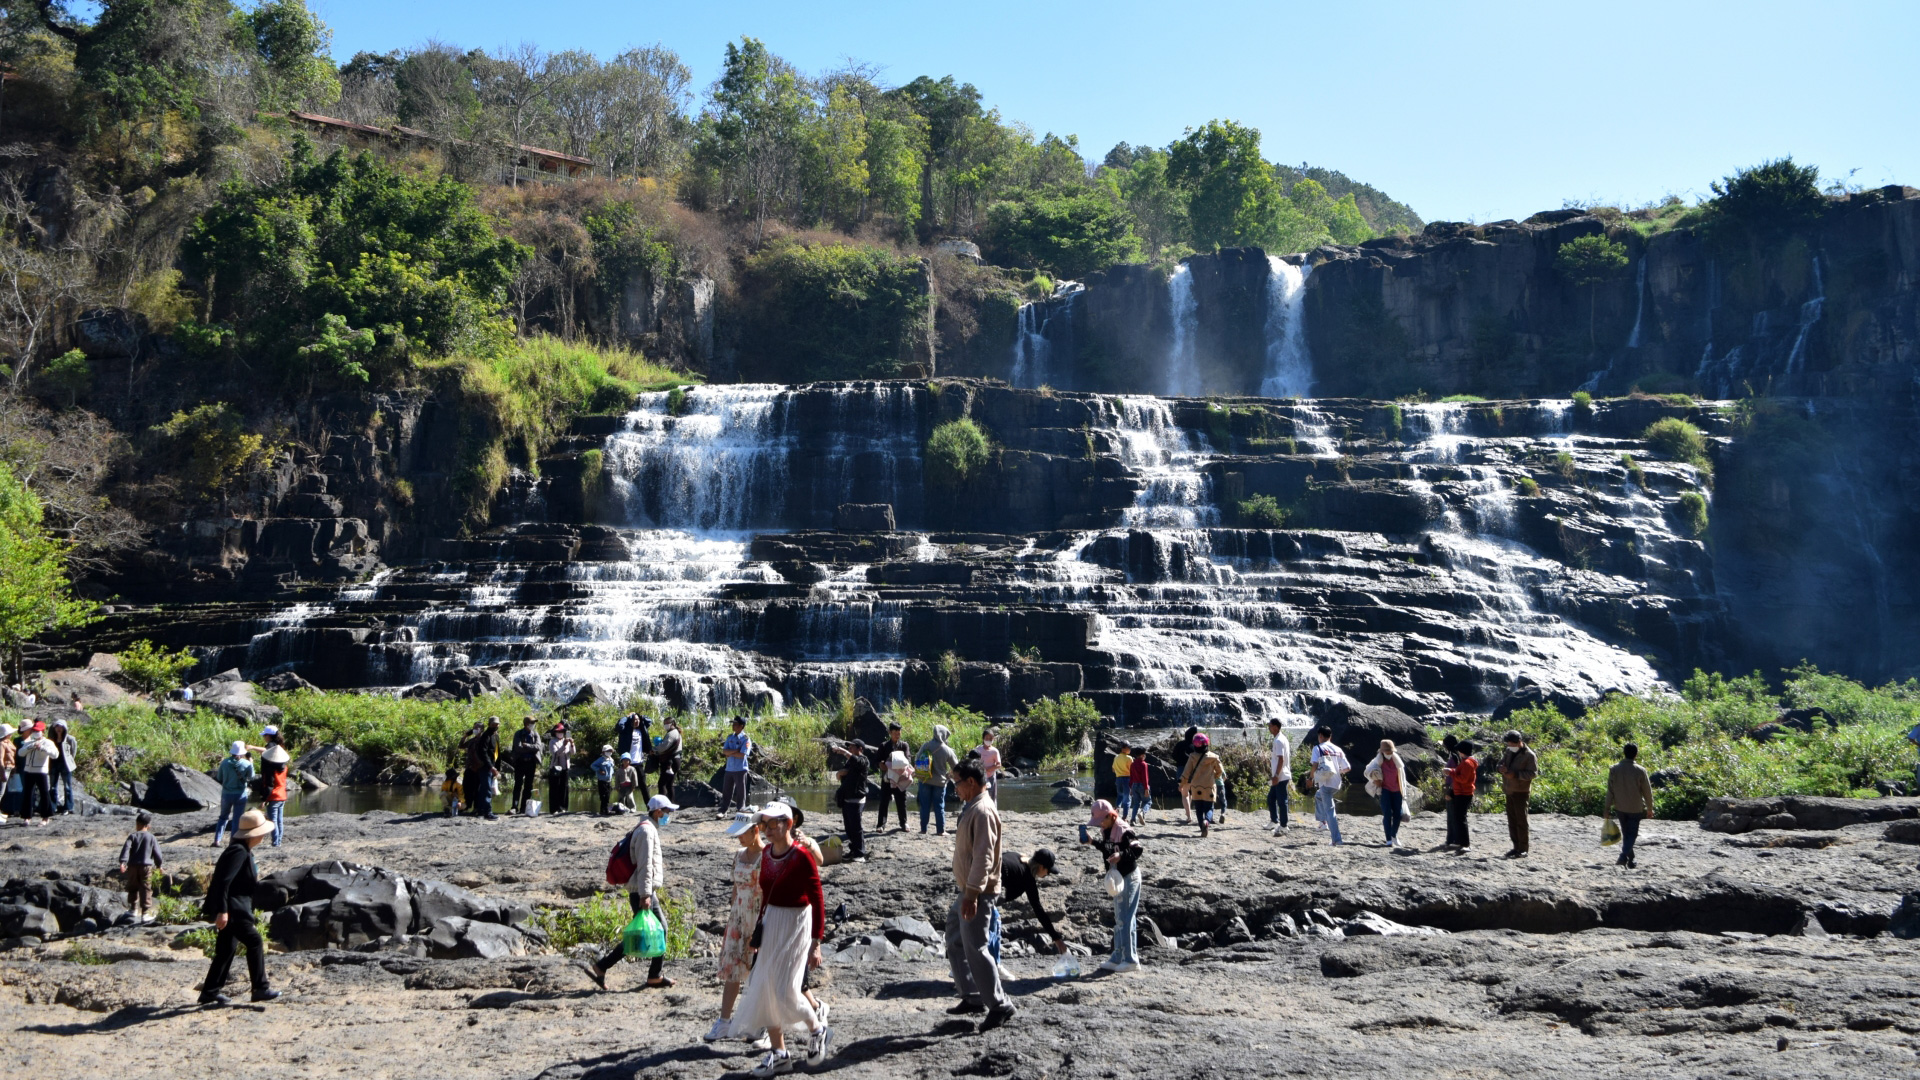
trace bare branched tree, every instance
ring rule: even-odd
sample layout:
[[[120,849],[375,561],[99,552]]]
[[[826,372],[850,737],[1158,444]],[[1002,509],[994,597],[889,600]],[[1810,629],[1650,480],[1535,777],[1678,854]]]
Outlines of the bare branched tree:
[[[70,324],[79,311],[101,299],[100,257],[111,233],[126,215],[118,198],[95,198],[76,185],[63,215],[40,212],[10,177],[0,179],[0,349],[10,364],[8,395],[18,395],[35,363],[59,347],[59,331]]]

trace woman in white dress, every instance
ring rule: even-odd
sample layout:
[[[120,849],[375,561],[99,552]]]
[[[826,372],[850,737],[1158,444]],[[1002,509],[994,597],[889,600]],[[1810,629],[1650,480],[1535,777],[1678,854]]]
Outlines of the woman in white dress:
[[[772,1047],[751,1073],[758,1078],[792,1072],[797,1060],[786,1048],[786,1027],[803,1024],[809,1033],[805,1058],[813,1066],[825,1060],[831,1041],[831,1033],[801,989],[805,972],[823,962],[820,944],[825,932],[824,897],[818,867],[809,849],[793,842],[791,809],[783,803],[773,803],[759,811],[758,819],[766,845],[761,857],[759,881],[764,901],[759,927],[759,954],[733,1019],[733,1030],[747,1033],[765,1029]]]

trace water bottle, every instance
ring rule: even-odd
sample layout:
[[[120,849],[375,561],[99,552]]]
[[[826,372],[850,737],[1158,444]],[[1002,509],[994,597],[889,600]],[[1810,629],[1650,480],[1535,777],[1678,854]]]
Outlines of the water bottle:
[[[1052,974],[1055,979],[1069,979],[1078,977],[1083,973],[1077,957],[1070,952],[1061,957],[1054,967]]]

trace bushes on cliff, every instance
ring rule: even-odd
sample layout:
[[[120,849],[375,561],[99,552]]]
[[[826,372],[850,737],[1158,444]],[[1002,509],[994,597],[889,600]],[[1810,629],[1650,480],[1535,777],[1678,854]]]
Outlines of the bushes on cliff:
[[[743,377],[777,382],[896,377],[926,349],[933,328],[928,275],[919,259],[879,247],[779,240],[747,259],[740,281],[742,327],[740,367]]]
[[[496,234],[467,187],[447,177],[408,176],[368,154],[350,158],[340,150],[320,159],[309,142],[296,139],[284,178],[256,185],[237,180],[224,188],[219,202],[191,227],[181,253],[186,267],[204,285],[210,321],[182,324],[181,337],[202,350],[272,361],[292,387],[393,382],[418,360],[455,353],[497,355],[511,337],[512,325],[503,312],[507,290],[528,250]]]
[[[962,418],[937,426],[930,434],[924,454],[924,467],[927,480],[935,486],[952,488],[962,484],[984,467],[991,455],[991,444],[984,432],[971,418]]]
[[[1668,416],[1654,422],[1643,431],[1641,438],[1653,449],[1671,459],[1690,463],[1703,470],[1711,470],[1704,433],[1690,422]]]
[[[1713,213],[1709,232],[1724,234],[1730,231],[1743,231],[1761,240],[1771,240],[1816,221],[1825,213],[1828,201],[1818,188],[1819,172],[1817,166],[1798,165],[1788,156],[1738,171],[1710,185],[1716,196],[1707,203]]]
[[[68,545],[45,533],[41,501],[5,462],[0,462],[0,654],[13,683],[22,679],[20,646],[43,633],[84,625],[91,620],[96,604],[73,599],[66,564]]]
[[[1105,188],[1058,192],[1023,192],[1016,198],[995,203],[988,208],[987,232],[988,250],[998,264],[1044,269],[1055,276],[1076,279],[1118,263],[1138,261],[1141,247],[1127,212]]]

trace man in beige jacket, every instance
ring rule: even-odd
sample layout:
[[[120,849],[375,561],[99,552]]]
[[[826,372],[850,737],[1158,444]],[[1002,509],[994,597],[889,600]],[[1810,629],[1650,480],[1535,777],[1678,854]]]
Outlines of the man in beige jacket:
[[[1648,771],[1637,763],[1638,746],[1629,742],[1622,747],[1622,759],[1609,769],[1608,790],[1604,813],[1608,816],[1618,813],[1622,837],[1622,851],[1617,862],[1631,869],[1635,867],[1634,849],[1641,821],[1654,817],[1653,795]]]
[[[956,1016],[986,1012],[980,1031],[995,1029],[1014,1017],[1016,1011],[1001,985],[998,968],[989,952],[988,929],[999,891],[1002,860],[1001,824],[996,804],[986,792],[985,778],[980,766],[968,760],[952,767],[955,790],[964,803],[956,825],[953,870],[958,896],[947,915],[946,949],[953,978],[962,1001],[947,1012]]]

